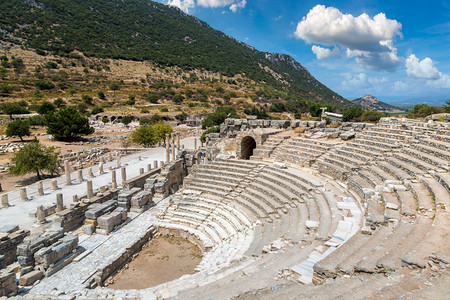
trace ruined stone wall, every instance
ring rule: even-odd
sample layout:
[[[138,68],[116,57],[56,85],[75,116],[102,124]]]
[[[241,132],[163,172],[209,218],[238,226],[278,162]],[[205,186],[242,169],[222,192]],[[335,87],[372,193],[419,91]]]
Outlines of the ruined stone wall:
[[[226,119],[224,123],[220,127],[220,137],[234,137],[241,131],[245,131],[253,129],[262,128],[285,129],[292,129],[298,127],[303,127],[311,129],[314,128],[323,128],[327,125],[325,121],[313,121],[291,120],[265,120],[233,119]]]
[[[144,173],[137,176],[131,179],[127,180],[123,183],[124,189],[130,189],[134,187],[136,187],[143,188],[146,181],[149,178],[160,173],[161,171],[160,167],[159,169],[155,169],[148,172],[144,172]]]
[[[0,233],[0,256],[4,256],[7,266],[17,260],[17,246],[23,241],[25,237],[31,233],[28,231],[22,230],[18,230],[17,226],[17,230],[9,233]]]

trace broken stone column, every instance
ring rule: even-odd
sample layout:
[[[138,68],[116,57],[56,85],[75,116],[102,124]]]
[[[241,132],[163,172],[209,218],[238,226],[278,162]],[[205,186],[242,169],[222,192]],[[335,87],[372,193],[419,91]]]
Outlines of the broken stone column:
[[[197,150],[197,138],[194,138],[194,151]]]
[[[183,143],[181,146],[181,149],[184,149],[185,147],[185,145]]]
[[[86,181],[87,183],[87,198],[89,199],[93,198],[94,194],[93,196],[93,185],[91,180]]]
[[[43,196],[44,195],[43,182],[41,181],[40,180],[37,184],[38,188],[38,194],[39,196]]]
[[[176,150],[175,141],[175,137],[173,134],[172,139],[172,160],[175,160],[176,156]]]
[[[153,163],[154,167],[154,169],[157,169],[158,167],[158,162],[156,159]]]
[[[117,160],[117,168],[120,168],[121,166],[121,158],[120,156]]]
[[[67,160],[65,160],[64,163],[65,176],[66,180],[66,185],[71,185],[70,170],[69,161]]]
[[[181,149],[180,142],[180,135],[178,132],[176,135],[176,146],[177,150]]]
[[[80,169],[78,171],[78,182],[80,183],[84,181],[83,175],[83,171],[84,170]]]
[[[52,190],[58,190],[57,180],[52,180]]]
[[[160,168],[164,167],[165,164],[164,161],[160,161]]]
[[[58,193],[57,195],[56,193],[56,212],[60,212],[64,210],[63,195],[62,193]]]
[[[138,161],[141,161],[142,160],[141,156],[138,156]]]
[[[111,175],[112,173],[112,189],[117,189],[116,173],[116,170],[112,170]]]
[[[88,171],[88,177],[93,178],[94,177],[93,173],[92,168],[89,168]]]
[[[26,188],[21,188],[20,191],[20,200],[23,201],[29,201],[28,196],[27,198],[27,193]]]
[[[72,201],[76,203],[77,202],[79,202],[79,199],[77,195],[75,195],[77,194],[73,195],[73,197]]]
[[[123,167],[121,169],[122,185],[124,185],[124,183],[126,180],[126,169],[127,168]]]
[[[44,210],[42,205],[41,205],[37,207],[36,212],[37,222],[41,224],[42,224],[46,223],[45,214]]]
[[[6,208],[10,206],[9,204],[8,195],[9,194],[4,194],[2,195],[1,196],[1,203],[3,208]]]
[[[165,151],[166,149],[166,162],[167,164],[170,160],[170,143],[169,134],[166,134],[165,144],[166,148]]]
[[[143,174],[144,172],[144,168],[140,168],[140,174]]]
[[[148,164],[147,166],[147,170],[149,173],[152,169],[152,168],[151,164]]]
[[[103,162],[101,162],[99,163],[98,174],[100,175],[104,174],[103,166]]]
[[[107,157],[108,157],[108,161],[111,161],[112,160],[112,156],[110,152],[108,152]]]

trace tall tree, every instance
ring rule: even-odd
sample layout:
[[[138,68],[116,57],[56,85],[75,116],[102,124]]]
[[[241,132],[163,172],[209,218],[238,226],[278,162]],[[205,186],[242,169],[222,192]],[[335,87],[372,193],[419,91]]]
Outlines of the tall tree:
[[[89,122],[88,118],[83,116],[78,112],[76,108],[72,107],[63,107],[58,110],[54,112],[52,111],[46,114],[47,133],[51,134],[58,140],[71,140],[82,135],[92,134],[94,131],[93,127],[89,126]]]
[[[9,170],[12,175],[23,175],[29,173],[35,173],[40,181],[42,178],[42,173],[44,170],[49,172],[51,175],[58,173],[59,166],[58,162],[58,158],[59,152],[55,152],[55,147],[46,147],[41,144],[37,141],[35,141],[26,144],[20,151],[17,151],[11,159],[13,166]]]
[[[28,121],[16,120],[8,123],[6,131],[6,135],[9,137],[14,136],[18,136],[23,143],[23,136],[29,136],[31,135]]]

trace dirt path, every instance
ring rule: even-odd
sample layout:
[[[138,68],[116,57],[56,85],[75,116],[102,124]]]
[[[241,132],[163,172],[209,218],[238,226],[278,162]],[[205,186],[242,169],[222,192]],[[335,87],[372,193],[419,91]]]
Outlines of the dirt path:
[[[151,241],[149,245],[141,251],[137,257],[121,270],[113,277],[106,280],[105,285],[113,289],[142,289],[154,286],[180,277],[185,274],[193,274],[195,268],[201,260],[202,252],[197,246],[182,238],[169,236],[167,237],[158,237]]]

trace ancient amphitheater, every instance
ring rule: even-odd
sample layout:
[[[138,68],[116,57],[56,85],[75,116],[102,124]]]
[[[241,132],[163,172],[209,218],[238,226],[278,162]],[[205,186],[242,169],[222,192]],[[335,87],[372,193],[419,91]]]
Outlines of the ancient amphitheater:
[[[207,144],[183,147],[173,138],[173,153],[167,151],[164,163],[153,163],[128,180],[119,161],[103,172],[111,174],[110,182],[97,188],[87,181],[88,192],[81,191],[70,205],[59,199],[54,210],[38,206],[32,231],[43,226],[41,233],[12,229],[2,236],[0,247],[6,258],[0,278],[3,295],[13,295],[17,289],[11,279],[20,276],[21,296],[36,299],[231,299],[450,299],[450,293],[450,164],[450,123],[436,122],[423,123],[415,120],[384,118],[377,124],[345,124],[339,137],[322,122],[254,120],[227,119],[219,134],[209,134]],[[175,280],[141,290],[113,290],[104,286],[105,279],[133,257],[147,241],[157,234],[168,233],[184,237],[199,245],[203,252],[203,257],[194,274],[185,275]],[[7,265],[19,260],[20,275],[8,270]],[[131,167],[138,170],[150,163],[142,157]],[[122,170],[122,181],[116,180],[115,170],[119,166]],[[303,128],[305,133],[294,134],[293,128]],[[82,171],[78,182],[85,182]],[[58,230],[47,223],[60,225]]]

